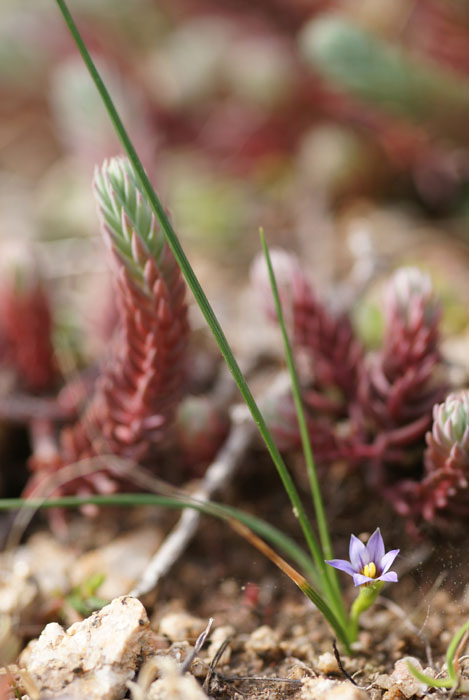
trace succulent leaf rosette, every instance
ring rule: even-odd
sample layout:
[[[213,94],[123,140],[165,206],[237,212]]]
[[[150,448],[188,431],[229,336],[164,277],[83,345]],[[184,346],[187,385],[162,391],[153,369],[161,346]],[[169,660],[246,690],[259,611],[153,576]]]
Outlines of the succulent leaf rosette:
[[[394,479],[395,468],[408,471],[421,461],[425,433],[430,428],[433,405],[443,398],[446,388],[446,384],[442,375],[438,345],[438,331],[441,309],[433,289],[429,275],[414,267],[404,267],[396,270],[387,285],[384,296],[385,306],[385,334],[382,348],[364,364],[359,386],[359,403],[362,427],[369,433],[376,436],[376,446],[382,449],[377,456],[382,467],[380,479],[383,483]]]
[[[469,512],[469,497],[468,488],[469,466],[469,389],[450,394],[444,402],[434,407],[432,431],[427,434],[427,448],[425,454],[425,477],[421,486],[424,518],[428,520],[432,519],[436,511],[447,508],[454,512],[465,513]]]
[[[429,447],[441,453],[449,465],[459,459],[469,459],[469,389],[450,394],[443,403],[435,406],[433,413],[434,420],[432,432],[427,439]]]
[[[387,362],[391,362],[394,357],[402,364],[403,358],[409,364],[419,361],[431,352],[435,351],[438,337],[438,324],[441,314],[441,308],[435,294],[430,276],[416,267],[408,266],[397,269],[386,288],[385,295],[385,306],[387,333],[386,344],[388,352]]]
[[[296,350],[300,352],[304,377],[302,395],[307,412],[308,428],[318,460],[326,464],[338,458],[345,458],[353,468],[364,458],[372,463],[369,477],[373,485],[387,493],[400,513],[403,494],[401,487],[402,476],[411,477],[420,467],[425,443],[424,438],[431,425],[433,406],[442,400],[447,389],[438,346],[441,307],[428,274],[416,267],[410,266],[398,268],[387,283],[384,296],[385,332],[381,349],[375,353],[365,354],[347,315],[333,315],[318,299],[296,257],[281,250],[273,250],[271,256],[285,316],[290,324]],[[269,424],[283,449],[296,447],[301,443],[295,419],[288,420],[285,402],[281,407],[268,407]],[[269,288],[267,270],[263,258],[258,258],[251,269],[255,289],[268,316],[275,319],[275,311]],[[330,436],[328,443],[316,439],[317,434]]]
[[[422,438],[430,422],[432,405],[441,398],[440,387],[435,385],[432,378],[440,358],[437,348],[438,336],[438,327],[441,311],[434,293],[430,277],[415,267],[404,267],[396,270],[387,285],[384,296],[386,327],[383,347],[371,368],[369,380],[371,385],[366,400],[382,427],[397,428],[427,416],[427,424],[421,433]]]
[[[11,379],[17,389],[35,394],[47,393],[53,390],[59,376],[59,372],[53,346],[53,329],[54,325],[52,303],[38,264],[30,248],[21,242],[9,240],[2,247],[2,257],[0,261],[0,363],[11,375]]]
[[[325,307],[317,297],[297,257],[280,249],[273,249],[270,253],[285,317],[292,327],[295,346],[303,351],[304,356],[308,362],[314,379],[314,387],[304,395],[304,400],[315,408],[319,398],[318,393],[322,394],[322,409],[325,396],[329,398],[328,411],[344,412],[347,401],[355,397],[359,367],[362,358],[363,350],[355,335],[349,318],[344,314],[335,315]],[[271,293],[267,269],[262,257],[258,257],[253,264],[251,274],[254,287],[268,316],[276,321],[276,314]]]
[[[308,430],[316,458],[322,463],[327,463],[343,457],[348,458],[353,452],[346,434],[340,434],[336,429],[337,421],[347,417],[350,404],[355,401],[360,367],[363,357],[363,348],[354,333],[350,320],[345,314],[335,315],[326,308],[317,297],[297,257],[281,249],[271,249],[270,254],[285,318],[291,330],[295,348],[300,355],[303,372],[302,398],[305,406]],[[289,393],[269,400],[263,407],[269,427],[272,431],[281,449],[296,449],[302,444],[293,401]],[[250,270],[253,286],[267,316],[275,321],[277,317],[270,287],[268,271],[263,256],[258,256]]]
[[[60,463],[50,464],[50,470],[93,456],[110,454],[136,461],[148,458],[166,439],[174,420],[184,381],[189,328],[185,298],[185,284],[178,266],[128,160],[124,158],[112,158],[95,171],[94,188],[102,234],[110,254],[116,301],[119,312],[119,322],[105,362],[78,420],[73,424],[62,429],[60,436]],[[97,473],[69,482],[63,491],[69,493],[109,492],[118,489],[118,484],[104,473]],[[47,471],[47,465],[41,463],[40,469]],[[26,490],[34,487],[34,477]]]
[[[143,459],[164,437],[169,424],[173,421],[184,375],[184,366],[189,328],[185,300],[185,285],[176,262],[165,240],[128,160],[123,158],[113,158],[96,171],[94,183],[102,234],[111,254],[120,322],[107,364],[96,385],[95,393],[78,424],[62,433],[62,446],[68,460],[108,452],[133,459]]]

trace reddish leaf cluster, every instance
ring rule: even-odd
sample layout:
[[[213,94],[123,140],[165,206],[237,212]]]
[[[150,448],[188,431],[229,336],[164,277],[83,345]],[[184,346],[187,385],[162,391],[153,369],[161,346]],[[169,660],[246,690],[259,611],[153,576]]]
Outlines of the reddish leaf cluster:
[[[415,458],[410,449],[415,443],[421,442],[430,425],[433,405],[442,399],[447,386],[438,375],[440,359],[438,348],[438,326],[441,310],[434,296],[430,278],[415,268],[402,268],[395,273],[387,288],[385,302],[385,334],[382,349],[369,359],[361,372],[358,395],[361,423],[366,432],[375,435],[379,459],[390,462],[399,469],[412,467]]]
[[[111,354],[96,384],[94,394],[78,423],[62,432],[63,455],[68,462],[96,454],[111,453],[138,460],[149,454],[151,446],[160,443],[173,418],[181,383],[188,330],[186,307],[184,303],[184,284],[179,274],[174,276],[170,288],[161,278],[154,262],[150,259],[145,271],[152,294],[151,298],[143,295],[126,272],[124,265],[116,258],[115,265],[120,312],[120,323],[112,342]],[[165,248],[165,255],[170,256],[169,249]]]
[[[57,371],[51,338],[52,328],[52,317],[49,298],[40,282],[27,280],[26,284],[5,281],[0,292],[0,359],[3,366],[9,368],[14,372],[16,381],[20,389],[36,394],[52,390],[57,376]]]
[[[443,403],[435,405],[433,411],[433,426],[426,436],[427,447],[424,456],[424,473],[421,481],[407,480],[398,485],[396,489],[396,502],[399,511],[413,521],[418,520],[420,515],[427,521],[445,526],[449,515],[468,516],[469,509],[469,390],[462,390],[448,396]]]
[[[59,455],[49,461],[33,459],[32,464],[42,475],[63,465],[98,455],[116,455],[136,462],[149,457],[168,435],[168,429],[173,423],[182,387],[189,329],[185,299],[185,285],[176,262],[139,187],[137,180],[128,162],[122,159],[113,159],[96,173],[95,188],[101,221],[101,231],[110,253],[119,315],[119,322],[110,349],[109,355],[75,424],[61,430]],[[119,488],[112,477],[102,473],[96,473],[68,482],[61,492],[111,491]],[[34,479],[30,485],[30,490],[38,480]]]
[[[273,251],[272,259],[278,281],[282,303],[293,332],[294,344],[297,350],[307,354],[312,370],[308,379],[303,376],[303,396],[313,448],[318,462],[325,464],[342,457],[351,465],[366,464],[368,481],[394,501],[397,508],[404,511],[403,503],[416,502],[415,487],[403,491],[403,475],[417,476],[421,469],[425,434],[431,424],[433,406],[445,396],[446,385],[442,376],[438,342],[438,327],[441,311],[432,289],[430,278],[415,268],[401,268],[394,274],[387,287],[385,299],[385,331],[381,349],[376,353],[367,355],[355,335],[350,320],[344,315],[335,316],[319,302],[297,261],[282,251]],[[298,447],[301,443],[291,397],[284,397],[267,405],[267,419],[282,449]],[[253,267],[253,278],[268,314],[272,319],[274,311],[264,263],[259,259]]]
[[[328,312],[315,295],[297,260],[291,255],[281,250],[273,250],[271,254],[283,307],[292,327],[296,346],[304,351],[313,377],[312,385],[305,392],[304,399],[310,406],[335,415],[343,414],[349,401],[355,397],[357,391],[359,372],[363,357],[363,350],[353,331],[350,321],[345,314],[335,316]],[[259,257],[253,266],[252,277],[266,312],[271,319],[277,319],[263,259]]]

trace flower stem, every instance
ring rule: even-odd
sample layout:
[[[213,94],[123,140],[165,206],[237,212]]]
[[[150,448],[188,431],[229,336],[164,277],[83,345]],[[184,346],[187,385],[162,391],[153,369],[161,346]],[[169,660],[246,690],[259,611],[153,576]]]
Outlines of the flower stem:
[[[350,615],[350,641],[356,641],[358,635],[359,619],[362,613],[372,606],[378,597],[381,590],[384,584],[381,580],[377,582],[361,586],[358,594],[351,608]]]

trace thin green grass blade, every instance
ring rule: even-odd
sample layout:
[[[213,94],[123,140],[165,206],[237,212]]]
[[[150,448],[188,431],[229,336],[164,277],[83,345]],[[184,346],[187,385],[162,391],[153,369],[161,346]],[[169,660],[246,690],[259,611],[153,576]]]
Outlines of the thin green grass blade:
[[[448,675],[455,686],[458,682],[458,677],[456,671],[454,667],[454,661],[458,646],[460,643],[464,635],[469,629],[469,619],[466,623],[459,628],[453,637],[447,649],[446,658],[446,662]]]
[[[300,432],[302,444],[318,528],[322,551],[317,546],[313,554],[316,565],[322,574],[327,586],[325,592],[331,605],[345,625],[347,619],[338,579],[335,569],[327,566],[324,560],[333,558],[334,556],[317,474],[314,457],[308,431],[295,363],[285,324],[277,285],[268,247],[263,230],[260,228],[260,239],[267,266],[278,319],[282,334],[287,366],[290,374],[292,390]]]
[[[438,688],[457,688],[460,682],[458,675],[454,666],[455,656],[457,652],[458,646],[466,633],[469,629],[469,620],[458,629],[447,648],[446,657],[446,662],[448,678],[440,679],[435,679],[419,671],[411,662],[407,662],[408,667],[412,674],[420,681],[431,687]]]
[[[203,502],[191,497],[171,497],[152,494],[115,494],[111,495],[69,496],[59,498],[41,499],[0,499],[0,511],[11,510],[18,510],[23,508],[32,509],[68,508],[91,504],[102,506],[157,506],[178,509],[190,508],[207,515],[218,517],[224,520],[236,519],[287,555],[307,573],[316,574],[316,570],[311,568],[312,563],[310,559],[292,539],[267,522],[261,519],[234,508],[211,502]],[[320,595],[306,580],[300,588],[322,613],[348,652],[350,650],[347,634],[341,622]]]
[[[439,688],[453,688],[455,684],[450,678],[440,679],[436,679],[429,676],[425,674],[415,667],[411,662],[407,661],[407,665],[410,671],[415,678],[421,682],[424,683],[430,687]]]
[[[347,652],[350,652],[350,645],[348,638],[348,630],[343,626],[342,622],[339,622],[336,617],[315,590],[310,585],[300,586],[302,591],[314,604],[318,608],[335,632],[346,648]]]
[[[96,68],[66,5],[64,0],[56,0],[64,19],[102,99],[112,123],[124,149],[135,171],[136,176],[162,229],[163,233],[200,308],[213,334],[223,356],[250,411],[276,467],[299,522],[309,549],[313,553],[314,545],[314,533],[308,520],[298,492],[258,407],[231,350],[228,342],[208,300],[181,246],[161,203],[148,178],[141,162],[119,116],[112,100]]]
[[[205,503],[194,498],[172,497],[153,494],[137,493],[130,494],[95,495],[83,496],[70,496],[43,500],[37,499],[0,499],[0,511],[26,509],[76,508],[90,504],[101,506],[126,507],[156,506],[180,509],[190,507],[203,513],[224,519],[231,518],[237,519],[275,547],[299,566],[303,573],[317,583],[317,571],[310,558],[294,540],[274,526],[260,518],[233,507],[209,501]]]

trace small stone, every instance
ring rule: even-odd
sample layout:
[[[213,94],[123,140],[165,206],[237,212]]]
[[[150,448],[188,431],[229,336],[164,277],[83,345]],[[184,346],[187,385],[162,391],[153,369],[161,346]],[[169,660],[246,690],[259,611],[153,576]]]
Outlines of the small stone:
[[[107,606],[81,622],[73,624],[66,632],[57,622],[47,625],[38,639],[30,643],[20,656],[20,665],[26,668],[33,680],[41,690],[41,695],[54,697],[65,694],[71,697],[90,700],[117,700],[123,696],[126,690],[126,683],[133,677],[138,666],[146,655],[153,652],[152,635],[145,609],[137,599],[125,596],[113,601]]]
[[[374,681],[374,686],[375,684],[378,688],[385,689],[389,689],[391,685],[392,682],[389,675],[387,674],[379,674]]]
[[[14,615],[27,615],[36,602],[38,592],[37,585],[26,576],[10,571],[3,571],[0,575],[0,614],[5,616]]]
[[[277,654],[280,650],[279,648],[280,638],[278,633],[268,626],[264,625],[256,629],[250,636],[246,642],[245,647],[247,651],[250,651],[257,655],[262,656]]]
[[[288,674],[288,678],[295,680],[303,680],[306,678],[311,678],[312,672],[308,667],[303,664],[296,664],[289,670]]]
[[[195,678],[205,679],[209,671],[209,665],[203,660],[198,657],[196,657],[193,661],[191,665],[190,670],[192,674]]]
[[[76,553],[70,545],[66,546],[60,543],[49,534],[42,532],[32,536],[25,545],[18,548],[14,556],[16,567],[23,566],[27,568],[28,576],[33,579],[37,585],[39,593],[43,599],[62,593],[68,592],[70,584],[69,570],[76,557]]]
[[[316,655],[314,652],[314,646],[311,641],[311,637],[309,634],[301,636],[294,636],[290,639],[282,640],[279,645],[282,652],[287,656],[289,656],[304,660],[311,664],[313,664],[316,659]]]
[[[74,558],[74,554],[61,545],[55,542],[51,536],[44,533],[39,533],[31,537],[28,542],[15,550],[0,554],[0,613],[6,616],[14,615],[16,620],[24,624],[34,621],[42,599],[47,600],[56,595],[68,591],[70,586],[67,570]]]
[[[383,696],[383,700],[404,700],[407,698],[406,697],[402,692],[397,685],[393,685]]]
[[[341,673],[336,659],[334,655],[329,652],[325,652],[318,657],[316,665],[316,670],[321,673],[328,674]]]
[[[214,658],[223,642],[228,638],[232,638],[235,632],[234,628],[230,625],[225,625],[217,628],[213,631],[210,637],[210,644],[207,651],[207,659],[210,663]],[[230,663],[231,656],[231,648],[229,643],[225,649],[218,662],[219,667]]]
[[[190,674],[180,675],[176,664],[170,659],[160,660],[160,670],[162,677],[153,682],[145,695],[145,700],[207,700],[207,696],[203,691],[195,679]]]
[[[371,700],[382,700],[382,695],[381,691],[377,688],[369,688],[368,690]]]
[[[300,700],[370,700],[369,694],[365,691],[355,686],[348,682],[337,681],[321,678],[308,678],[303,681],[302,689],[300,695]]]
[[[159,626],[159,632],[167,637],[174,642],[189,640],[195,641],[199,635],[203,632],[207,625],[207,621],[193,616],[186,612],[183,611],[166,614],[160,621]]]
[[[425,695],[428,686],[415,678],[409,669],[407,663],[409,661],[420,671],[426,673],[427,675],[434,676],[433,669],[423,669],[419,660],[413,657],[406,657],[396,662],[392,673],[389,677],[388,693],[386,695],[387,700],[398,700],[399,695],[393,694],[399,690],[404,698],[421,697]]]
[[[173,659],[177,664],[182,664],[193,651],[193,646],[186,641],[179,642],[173,642],[168,649],[161,653],[161,656],[167,656]]]
[[[170,647],[164,650],[160,649],[156,651],[152,661],[157,665],[167,663],[163,660],[169,659],[175,662],[180,669],[181,664],[186,662],[189,656],[193,653],[194,649],[195,648],[186,641],[172,643]],[[208,663],[207,663],[198,656],[195,656],[190,667],[190,672],[197,678],[201,678],[205,679],[209,669]]]
[[[187,675],[179,677],[158,679],[151,686],[146,696],[146,700],[207,700],[207,696],[200,687],[195,679],[192,676]]]

